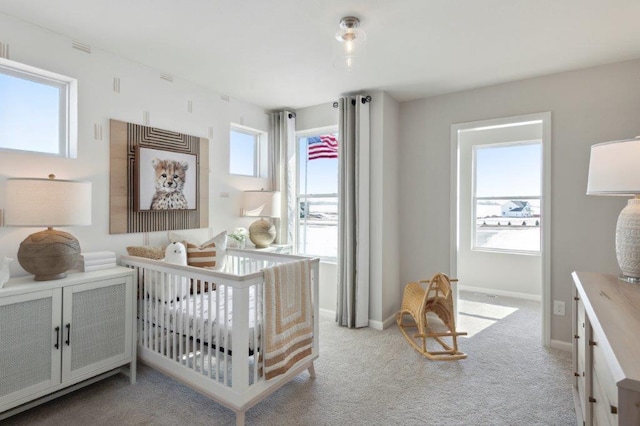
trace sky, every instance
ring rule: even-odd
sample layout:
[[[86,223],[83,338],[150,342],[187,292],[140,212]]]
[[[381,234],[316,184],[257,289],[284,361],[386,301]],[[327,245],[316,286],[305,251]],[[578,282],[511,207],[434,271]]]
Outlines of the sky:
[[[11,76],[4,74],[0,74],[0,122],[4,123],[0,128],[0,147],[13,149],[51,153],[59,153],[59,102],[60,88]]]
[[[476,164],[476,197],[540,196],[541,190],[541,165],[542,147],[539,142],[528,144],[494,146],[476,146],[475,152]]]

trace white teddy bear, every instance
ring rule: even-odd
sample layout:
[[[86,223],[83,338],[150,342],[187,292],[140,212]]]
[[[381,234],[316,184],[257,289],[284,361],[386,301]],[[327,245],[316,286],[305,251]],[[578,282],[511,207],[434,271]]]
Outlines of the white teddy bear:
[[[168,263],[176,264],[181,265],[187,265],[187,255],[185,246],[179,242],[173,242],[166,247],[164,261]]]
[[[190,291],[187,278],[174,275],[170,276],[160,276],[156,279],[152,277],[147,283],[150,287],[149,291],[150,297],[159,299],[164,302],[172,302],[189,296]],[[187,256],[185,246],[179,242],[175,242],[168,245],[165,251],[165,256],[163,261],[168,263],[180,265],[187,265]],[[161,289],[163,283],[164,291]]]

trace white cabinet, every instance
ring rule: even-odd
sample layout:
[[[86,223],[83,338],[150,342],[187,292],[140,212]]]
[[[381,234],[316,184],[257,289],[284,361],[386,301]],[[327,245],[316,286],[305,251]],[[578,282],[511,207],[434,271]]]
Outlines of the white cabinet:
[[[123,370],[131,376],[131,382],[135,383],[135,332],[134,275],[130,269],[119,267],[107,270],[83,273],[70,273],[65,279],[43,282],[33,281],[32,276],[10,280],[0,292],[0,420],[56,396],[93,382],[100,376],[105,377]]]
[[[615,276],[594,273],[574,272],[572,275],[575,287],[573,317],[574,343],[574,386],[578,406],[576,410],[580,423],[586,425],[640,425],[640,341],[637,336],[640,331],[640,286],[620,281]]]

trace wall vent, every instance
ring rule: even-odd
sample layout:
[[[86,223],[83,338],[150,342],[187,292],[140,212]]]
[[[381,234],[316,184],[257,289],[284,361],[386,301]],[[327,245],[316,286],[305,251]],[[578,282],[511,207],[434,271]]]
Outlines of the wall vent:
[[[229,102],[230,101],[230,97],[227,95],[221,95],[220,98],[221,100]]]
[[[144,111],[143,114],[143,124],[147,126],[149,125],[150,121],[150,115],[148,111]]]
[[[193,111],[193,102],[192,100],[188,100],[187,103],[187,112],[192,113]]]
[[[116,93],[120,93],[120,78],[118,77],[114,77],[113,82],[113,91]]]
[[[0,57],[6,59],[10,59],[9,54],[9,44],[7,43],[0,42]]]
[[[213,139],[214,135],[213,133],[214,131],[213,127],[209,127],[208,130],[208,137],[211,139]]]
[[[86,44],[73,40],[72,43],[72,47],[77,50],[81,51],[85,53],[90,54],[92,53],[92,49],[90,45]]]
[[[97,140],[102,140],[103,138],[103,128],[101,124],[95,123],[94,126],[94,139]]]
[[[160,78],[169,82],[173,82],[173,76],[170,74],[165,73],[161,73],[160,76]]]

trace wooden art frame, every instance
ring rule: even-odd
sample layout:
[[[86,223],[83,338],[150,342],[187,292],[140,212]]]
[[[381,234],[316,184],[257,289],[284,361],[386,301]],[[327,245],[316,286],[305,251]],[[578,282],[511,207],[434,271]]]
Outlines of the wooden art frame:
[[[208,139],[117,120],[110,120],[110,233],[114,234],[200,228],[208,227],[209,209],[209,160]],[[192,171],[186,178],[186,183],[193,179],[190,199],[195,202],[193,206],[187,201],[188,208],[150,210],[150,203],[146,206],[141,202],[139,181],[141,170],[148,173],[148,164],[140,169],[141,152],[146,154],[145,158],[156,154],[163,159],[170,159],[187,162]]]

